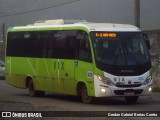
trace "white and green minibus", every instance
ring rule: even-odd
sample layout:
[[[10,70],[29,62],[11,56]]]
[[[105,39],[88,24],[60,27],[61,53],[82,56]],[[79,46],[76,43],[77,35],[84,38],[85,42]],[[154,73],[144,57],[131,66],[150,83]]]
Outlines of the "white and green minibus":
[[[65,20],[49,20],[51,21],[38,22],[32,25],[17,27],[12,27],[7,30],[6,51],[6,56],[5,60],[6,66],[6,79],[7,83],[18,88],[22,88],[24,89],[28,88],[30,96],[42,96],[46,92],[59,93],[69,95],[79,96],[84,103],[91,103],[94,98],[101,97],[110,97],[115,96],[124,97],[128,103],[134,103],[138,100],[139,96],[148,95],[151,93],[153,84],[152,75],[151,62],[149,54],[149,43],[144,34],[135,26],[123,24],[103,23],[95,23],[83,21],[79,22],[65,22]]]

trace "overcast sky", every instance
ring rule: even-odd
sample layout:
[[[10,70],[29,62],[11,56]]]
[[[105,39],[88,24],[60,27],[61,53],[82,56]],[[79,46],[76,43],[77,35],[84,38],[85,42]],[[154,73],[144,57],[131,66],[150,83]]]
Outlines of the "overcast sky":
[[[53,19],[59,18],[74,19],[85,19],[89,21],[98,22],[110,22],[119,23],[134,24],[134,0],[0,0],[0,24],[5,23],[9,26],[26,25],[38,20]],[[156,29],[160,29],[160,0],[140,0],[141,6],[141,29],[149,29],[147,30]],[[43,9],[46,8],[48,9]]]

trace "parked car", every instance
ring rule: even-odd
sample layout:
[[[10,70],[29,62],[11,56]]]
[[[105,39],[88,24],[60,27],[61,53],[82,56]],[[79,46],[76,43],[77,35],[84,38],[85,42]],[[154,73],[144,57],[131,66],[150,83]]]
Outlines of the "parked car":
[[[0,61],[0,79],[4,79],[5,77],[5,64],[1,59]]]

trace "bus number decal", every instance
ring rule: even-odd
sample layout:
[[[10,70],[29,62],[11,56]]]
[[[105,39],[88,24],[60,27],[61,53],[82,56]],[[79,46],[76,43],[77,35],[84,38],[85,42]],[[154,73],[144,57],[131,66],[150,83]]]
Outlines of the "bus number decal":
[[[87,74],[87,78],[92,78],[93,76],[93,75],[92,71],[88,71]]]

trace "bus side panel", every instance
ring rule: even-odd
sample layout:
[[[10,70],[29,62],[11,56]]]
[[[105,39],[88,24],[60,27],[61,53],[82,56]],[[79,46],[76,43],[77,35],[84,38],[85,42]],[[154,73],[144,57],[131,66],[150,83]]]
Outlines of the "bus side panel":
[[[5,60],[5,79],[7,83],[13,86],[17,87],[17,82],[15,78],[15,76],[14,78],[11,72],[11,57],[6,57]]]
[[[76,95],[76,91],[75,76],[75,67],[74,63],[75,65],[75,60],[64,59],[60,59],[59,62],[59,80],[62,80],[63,86],[63,91],[64,91],[63,93],[71,95]]]
[[[35,58],[19,57],[6,57],[6,81],[10,84],[16,87],[21,88],[26,88],[26,77],[29,76],[31,77],[34,83],[36,91],[37,90],[52,92],[63,93],[73,95],[77,94],[76,93],[75,89],[76,91],[75,81],[74,76],[75,78],[74,71],[74,60],[69,60],[63,59],[65,60],[39,58]]]
[[[75,78],[77,82],[80,81],[85,81],[88,91],[89,96],[95,96],[94,87],[94,74],[93,63],[84,62],[82,61],[78,61],[77,66],[75,69]]]
[[[54,92],[55,90],[60,91],[61,91],[62,87],[61,89],[60,87],[56,89],[57,84],[58,80],[57,78],[58,74],[58,70],[55,69],[57,68],[54,69],[55,66],[53,65],[56,65],[57,61],[57,59],[49,59],[41,58],[37,58],[36,61],[35,69],[36,73],[36,76],[34,81],[36,90],[46,91],[50,92]]]
[[[36,63],[35,62],[34,58],[32,61],[27,58],[13,57],[6,57],[6,81],[10,84],[16,87],[22,88],[26,88],[26,76],[29,75],[34,76],[34,73],[31,66],[29,66],[34,64],[32,63]]]
[[[36,67],[37,75],[36,79],[35,80],[36,89],[38,90],[52,92],[67,94],[72,95],[76,95],[76,90],[75,81],[74,76],[75,78],[74,71],[74,60],[62,59],[37,59]]]

